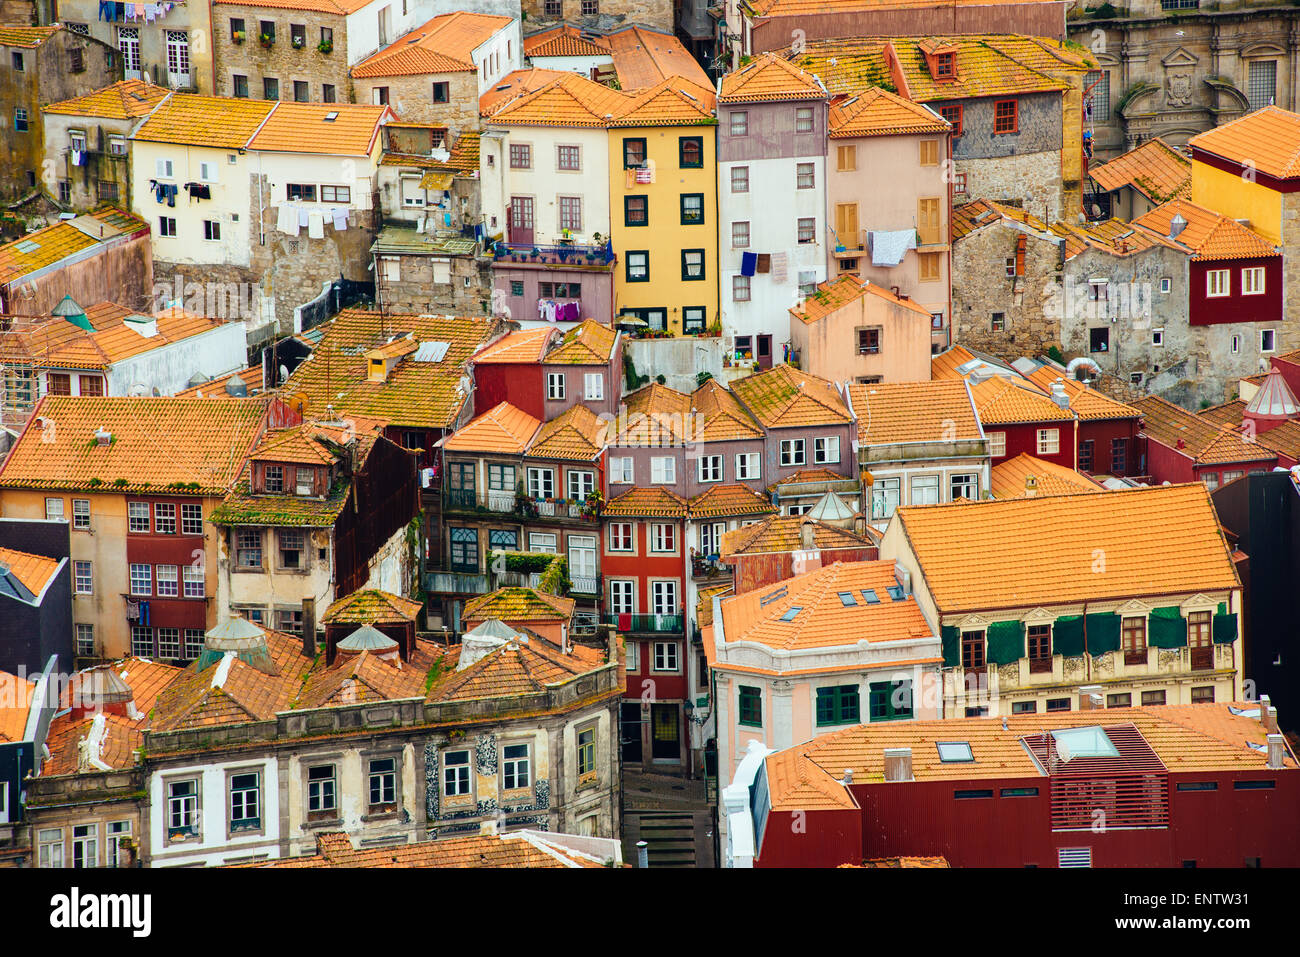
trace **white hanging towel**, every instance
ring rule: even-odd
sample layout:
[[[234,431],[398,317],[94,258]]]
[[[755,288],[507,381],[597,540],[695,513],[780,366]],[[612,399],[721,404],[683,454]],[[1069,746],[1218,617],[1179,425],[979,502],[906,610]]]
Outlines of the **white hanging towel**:
[[[331,216],[334,228],[339,231],[345,231],[348,226],[348,212],[347,208],[333,208],[331,211]]]
[[[297,236],[299,231],[299,225],[297,209],[293,205],[286,204],[279,206],[277,220],[277,230],[292,236]]]
[[[300,228],[306,228],[309,224],[309,211],[305,208],[297,208],[298,216],[298,224]]]
[[[311,211],[308,215],[308,238],[324,238],[324,216],[322,212],[318,211]]]
[[[891,231],[870,231],[870,238],[872,253],[872,265],[890,267],[899,265],[908,249],[916,249],[916,235],[914,229]]]

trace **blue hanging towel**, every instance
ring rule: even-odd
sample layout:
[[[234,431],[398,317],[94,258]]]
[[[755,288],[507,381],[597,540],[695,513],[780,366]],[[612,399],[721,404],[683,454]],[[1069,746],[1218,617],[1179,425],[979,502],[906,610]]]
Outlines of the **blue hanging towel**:
[[[449,228],[452,225],[450,213],[444,213],[444,225]]]
[[[742,252],[741,276],[751,277],[755,275],[757,262],[757,254],[750,252]]]

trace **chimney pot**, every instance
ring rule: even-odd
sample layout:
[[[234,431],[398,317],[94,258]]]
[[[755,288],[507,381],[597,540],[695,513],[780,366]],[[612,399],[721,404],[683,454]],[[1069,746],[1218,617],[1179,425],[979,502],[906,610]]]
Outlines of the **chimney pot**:
[[[912,751],[910,747],[903,748],[890,748],[884,749],[884,769],[886,782],[903,782],[913,780],[912,767]]]
[[[1271,733],[1267,735],[1267,766],[1271,769],[1281,769],[1284,765],[1284,757],[1285,751],[1284,738],[1281,734]]]
[[[853,784],[853,772],[851,768],[845,768],[843,774],[843,784],[848,785]]]
[[[302,600],[302,643],[304,657],[315,658],[317,653],[316,634],[315,597],[307,597]]]
[[[814,539],[815,527],[811,519],[804,519],[800,526],[800,538],[801,548],[805,550],[811,550],[814,546]]]

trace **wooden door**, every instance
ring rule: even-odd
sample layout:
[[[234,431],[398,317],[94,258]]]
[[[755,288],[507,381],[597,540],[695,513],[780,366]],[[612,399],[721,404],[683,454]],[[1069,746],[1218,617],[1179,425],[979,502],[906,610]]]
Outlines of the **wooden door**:
[[[510,244],[532,245],[534,241],[534,198],[527,196],[515,196],[511,198],[509,224],[509,240]]]

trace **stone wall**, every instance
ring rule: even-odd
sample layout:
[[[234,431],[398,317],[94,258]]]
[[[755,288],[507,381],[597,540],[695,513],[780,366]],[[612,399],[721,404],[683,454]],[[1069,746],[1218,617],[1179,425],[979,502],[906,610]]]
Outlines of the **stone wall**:
[[[294,100],[294,81],[307,82],[309,102],[322,102],[324,84],[335,86],[335,102],[352,102],[352,88],[348,68],[346,18],[341,14],[222,4],[214,9],[213,26],[217,95],[234,96],[232,75],[247,76],[249,98],[264,99],[263,78],[276,78],[279,83],[279,100]],[[270,48],[264,48],[259,41],[262,20],[275,22],[275,42]],[[238,44],[232,40],[231,18],[244,19],[245,40]],[[322,27],[333,31],[333,49],[329,54],[319,51]],[[291,24],[305,26],[305,43],[300,49],[292,44]]]
[[[1000,157],[954,160],[955,172],[966,175],[966,194],[970,200],[985,198],[1025,208],[1037,218],[1055,221],[1061,217],[1064,206],[1059,151],[1029,153]]]
[[[396,282],[377,278],[377,297],[380,304],[390,312],[402,314],[451,314],[461,316],[477,316],[489,314],[491,273],[489,264],[480,265],[474,256],[450,256],[450,284],[434,283],[433,257],[422,255],[403,255],[398,257],[400,279]]]
[[[953,342],[1006,359],[1040,354],[1061,339],[1060,321],[1052,315],[1051,302],[1064,274],[1058,244],[1023,232],[1005,223],[985,227],[956,242],[953,247],[952,321]],[[1024,276],[1018,282],[1006,276],[1005,260],[1015,256],[1018,237],[1027,235]],[[1000,312],[1004,318],[1002,331],[993,330],[992,315]]]
[[[387,88],[389,104],[402,121],[445,126],[453,133],[447,142],[453,142],[462,131],[479,129],[478,92],[476,74],[469,71],[452,73],[358,78],[352,80],[356,102],[363,104],[374,104],[374,88]],[[432,103],[433,83],[448,82],[448,103]]]
[[[559,0],[558,17],[554,9],[548,10],[547,0],[522,0],[521,7],[524,17],[524,32],[530,35],[564,23],[586,30],[605,32],[625,26],[638,25],[647,26],[671,34],[674,27],[674,4],[668,0],[598,0],[594,4],[587,0]],[[584,9],[599,11],[594,15],[584,15]]]

